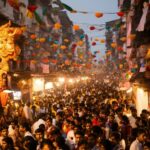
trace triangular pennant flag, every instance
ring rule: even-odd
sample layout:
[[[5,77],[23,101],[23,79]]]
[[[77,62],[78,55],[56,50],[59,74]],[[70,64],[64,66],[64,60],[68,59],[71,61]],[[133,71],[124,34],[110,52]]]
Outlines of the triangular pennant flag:
[[[64,8],[65,9],[72,12],[75,10],[66,4],[64,3],[63,3],[62,4]]]
[[[44,23],[43,22],[41,18],[36,11],[34,13],[36,21],[40,24]]]

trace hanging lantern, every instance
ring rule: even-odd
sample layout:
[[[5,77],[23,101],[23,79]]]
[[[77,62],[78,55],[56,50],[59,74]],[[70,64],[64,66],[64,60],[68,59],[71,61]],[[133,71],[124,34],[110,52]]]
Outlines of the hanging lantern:
[[[126,37],[122,37],[119,39],[123,42],[126,42]]]
[[[124,12],[117,12],[117,14],[119,17],[123,17],[124,16]]]
[[[45,58],[41,60],[43,61],[41,62],[45,63],[49,63],[49,59],[47,58]]]
[[[95,46],[96,44],[96,42],[92,42],[92,46]]]
[[[106,53],[106,56],[110,56],[112,53],[109,49]]]
[[[83,54],[80,54],[79,57],[81,59],[83,59]]]
[[[73,25],[73,29],[76,31],[80,29],[80,26],[78,25]]]
[[[36,48],[40,48],[40,45],[38,44],[35,45]]]
[[[68,39],[64,39],[64,42],[68,43],[70,41]]]
[[[81,41],[84,37],[84,35],[81,35],[80,37]]]
[[[55,50],[56,49],[58,48],[58,44],[52,44],[52,46]]]
[[[61,45],[60,48],[60,49],[65,50],[67,47],[65,45]]]
[[[39,38],[39,42],[43,43],[47,40],[45,38]]]
[[[69,60],[65,60],[65,65],[70,65],[70,61]]]
[[[99,18],[103,17],[103,13],[100,12],[96,12],[95,15],[95,17]]]
[[[95,38],[95,41],[99,41],[99,38]]]
[[[129,39],[134,40],[136,36],[136,34],[130,34],[128,37]]]
[[[54,25],[54,29],[58,30],[59,29],[63,26],[59,23],[55,23]]]
[[[37,6],[33,5],[29,5],[28,7],[28,11],[29,9],[31,13],[32,12],[33,13],[37,8]]]
[[[30,38],[34,40],[35,38],[36,40],[36,35],[35,34],[31,34],[30,37]]]
[[[55,64],[57,63],[57,60],[56,59],[52,59],[51,62]]]
[[[102,39],[101,38],[100,43],[105,43],[105,41],[106,40]]]
[[[120,45],[117,49],[118,51],[122,51],[123,49]]]
[[[90,29],[91,30],[95,30],[95,27],[94,26],[90,26],[89,30]]]
[[[76,43],[73,43],[71,49],[74,51],[77,45]]]
[[[116,48],[117,44],[115,43],[111,43],[111,47],[114,48]]]
[[[83,41],[79,41],[78,40],[77,45],[82,46],[83,46],[84,42]]]

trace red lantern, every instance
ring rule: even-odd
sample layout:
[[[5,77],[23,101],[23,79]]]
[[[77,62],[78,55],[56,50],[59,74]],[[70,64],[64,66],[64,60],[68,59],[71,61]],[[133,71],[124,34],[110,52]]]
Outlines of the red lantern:
[[[32,53],[32,56],[36,56],[36,53]]]
[[[73,43],[75,44],[72,44],[72,49],[76,48],[77,44]]]
[[[92,42],[92,46],[95,46],[96,44],[96,42]]]
[[[35,34],[31,34],[30,37],[30,38],[34,40],[35,38],[36,40],[36,35]]]
[[[90,26],[90,30],[95,30],[95,27],[94,26]]]
[[[29,5],[28,7],[28,11],[29,9],[31,13],[32,12],[33,13],[37,8],[37,6],[33,5]]]
[[[49,59],[47,58],[45,58],[41,60],[43,61],[41,62],[45,63],[49,63]]]
[[[117,49],[118,51],[122,51],[123,49],[123,48],[119,46]]]
[[[57,60],[56,59],[52,59],[51,62],[55,64],[57,63]]]
[[[124,12],[117,12],[117,14],[119,17],[123,17],[124,16]]]
[[[69,60],[65,60],[65,65],[70,65],[70,61]]]

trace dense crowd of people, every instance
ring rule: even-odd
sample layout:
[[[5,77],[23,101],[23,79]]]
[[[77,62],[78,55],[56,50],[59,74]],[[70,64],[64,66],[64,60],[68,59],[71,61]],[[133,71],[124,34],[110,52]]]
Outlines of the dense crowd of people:
[[[150,114],[147,110],[143,110],[140,116],[137,115],[137,111],[134,105],[130,104],[127,99],[124,99],[122,93],[118,91],[116,82],[112,80],[92,80],[92,79],[86,83],[79,84],[76,86],[72,86],[67,89],[57,89],[50,92],[45,96],[33,101],[28,101],[24,104],[20,101],[17,106],[13,101],[9,101],[6,107],[4,108],[0,118],[0,150],[150,150]]]

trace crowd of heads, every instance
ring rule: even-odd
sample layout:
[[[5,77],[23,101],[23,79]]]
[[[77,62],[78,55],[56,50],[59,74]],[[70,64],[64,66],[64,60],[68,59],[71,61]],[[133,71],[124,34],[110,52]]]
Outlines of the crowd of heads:
[[[146,150],[150,149],[150,135],[149,131],[150,125],[150,114],[147,110],[143,110],[139,116],[137,115],[137,111],[134,104],[128,103],[128,100],[124,98],[124,93],[118,91],[118,83],[110,78],[104,81],[99,78],[94,78],[84,83],[67,88],[54,90],[48,93],[43,97],[39,97],[38,100],[28,101],[25,103],[19,102],[19,107],[15,107],[14,102],[8,102],[7,106],[4,108],[0,118],[0,149],[5,150],[129,150],[136,150],[136,146],[141,150]]]

